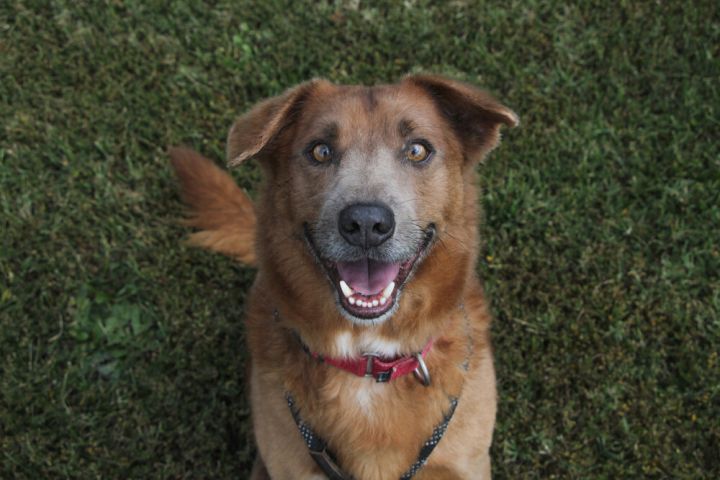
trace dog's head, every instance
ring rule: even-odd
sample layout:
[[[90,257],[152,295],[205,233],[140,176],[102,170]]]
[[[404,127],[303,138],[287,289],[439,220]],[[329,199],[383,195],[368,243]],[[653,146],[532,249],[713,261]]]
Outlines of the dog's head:
[[[258,206],[260,216],[258,250],[267,270],[276,274],[273,283],[288,301],[312,306],[320,315],[330,303],[346,318],[356,324],[381,323],[399,310],[402,296],[412,296],[417,307],[429,293],[446,301],[456,298],[469,272],[476,251],[474,165],[498,144],[501,125],[516,126],[517,116],[486,93],[467,85],[436,76],[409,76],[399,84],[370,87],[337,86],[321,80],[310,81],[262,103],[237,120],[230,131],[227,152],[231,167],[250,157],[258,158],[268,179]],[[417,282],[422,271],[424,285]]]

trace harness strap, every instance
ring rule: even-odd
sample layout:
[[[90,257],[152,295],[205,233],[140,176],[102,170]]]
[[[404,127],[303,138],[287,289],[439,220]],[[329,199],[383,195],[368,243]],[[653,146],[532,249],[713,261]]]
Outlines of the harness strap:
[[[293,418],[313,459],[330,480],[355,480],[351,475],[346,473],[339,467],[333,454],[328,451],[326,442],[315,433],[312,429],[300,416],[294,399],[290,393],[286,391],[286,399]],[[458,398],[448,396],[450,404],[448,411],[444,415],[443,420],[434,428],[431,437],[422,445],[417,459],[405,473],[401,476],[399,480],[410,480],[426,463],[431,453],[443,437],[458,405]]]
[[[334,457],[327,449],[326,442],[316,435],[310,427],[302,420],[300,416],[294,400],[290,393],[286,393],[286,399],[293,418],[305,442],[311,456],[316,463],[323,471],[328,476],[329,480],[353,480],[353,477],[347,474],[338,466]]]
[[[442,422],[435,427],[430,438],[425,442],[419,453],[418,458],[414,464],[401,476],[400,480],[409,480],[425,465],[431,453],[443,437],[454,414],[458,403],[458,399],[454,397],[449,397],[450,405],[449,409],[445,414]]]

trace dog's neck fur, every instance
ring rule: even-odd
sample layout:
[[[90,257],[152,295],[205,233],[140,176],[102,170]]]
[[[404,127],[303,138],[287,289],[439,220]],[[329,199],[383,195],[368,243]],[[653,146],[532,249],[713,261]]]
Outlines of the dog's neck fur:
[[[335,339],[334,352],[333,356],[340,358],[353,358],[358,356],[358,352],[376,354],[382,357],[389,358],[400,356],[402,353],[402,346],[400,342],[396,340],[388,340],[371,329],[364,329],[358,333],[350,331],[343,331],[336,334]]]
[[[410,297],[402,298],[411,305],[402,306],[394,317],[380,325],[357,326],[349,322],[335,311],[321,312],[316,316],[307,314],[305,309],[296,307],[298,304],[291,301],[278,301],[274,306],[280,313],[278,317],[279,327],[290,332],[296,332],[311,351],[330,357],[339,358],[356,358],[367,353],[373,353],[388,358],[414,354],[422,349],[431,338],[436,339],[448,335],[453,335],[459,326],[450,321],[456,314],[459,305],[463,302],[464,294],[460,293],[452,298],[445,298],[442,306],[425,303],[414,305]],[[460,291],[464,292],[468,283],[474,284],[473,289],[480,289],[476,281],[469,282],[465,281]],[[297,348],[297,340],[289,337],[290,347]],[[268,288],[258,285],[259,289]],[[419,307],[414,312],[412,307]]]

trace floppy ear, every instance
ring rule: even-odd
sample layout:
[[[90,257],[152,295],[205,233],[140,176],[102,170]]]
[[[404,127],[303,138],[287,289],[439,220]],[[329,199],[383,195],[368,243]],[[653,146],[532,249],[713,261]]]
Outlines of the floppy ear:
[[[500,137],[500,126],[505,125],[513,128],[519,124],[519,118],[514,112],[497,101],[489,93],[464,83],[433,75],[414,75],[406,77],[405,81],[417,86],[424,90],[433,100],[442,114],[447,118],[463,145],[465,158],[471,161],[480,160],[498,145]]]
[[[251,110],[237,119],[229,131],[226,150],[229,168],[235,166],[249,158],[262,155],[262,153],[283,130],[290,126],[300,111],[304,102],[317,85],[325,82],[321,80],[312,80],[295,87],[278,96],[263,101],[254,106]]]

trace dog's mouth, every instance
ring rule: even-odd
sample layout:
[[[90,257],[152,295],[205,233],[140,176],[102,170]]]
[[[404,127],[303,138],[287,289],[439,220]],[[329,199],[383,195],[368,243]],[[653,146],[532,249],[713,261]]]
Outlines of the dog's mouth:
[[[435,235],[435,224],[430,224],[425,230],[424,238],[420,246],[410,258],[397,262],[383,262],[366,257],[353,261],[332,261],[321,258],[315,246],[307,228],[305,228],[305,233],[308,243],[316,258],[323,267],[337,294],[338,303],[345,312],[355,319],[371,321],[377,320],[395,308],[403,288],[425,256]]]

